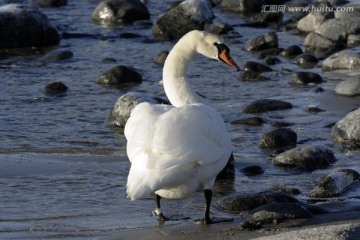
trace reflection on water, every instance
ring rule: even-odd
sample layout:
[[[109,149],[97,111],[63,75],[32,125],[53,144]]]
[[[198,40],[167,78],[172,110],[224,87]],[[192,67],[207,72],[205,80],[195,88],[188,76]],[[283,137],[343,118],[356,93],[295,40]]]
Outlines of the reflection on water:
[[[161,50],[169,50],[173,43],[152,42],[152,30],[143,23],[124,27],[104,27],[92,22],[91,15],[98,1],[69,1],[69,6],[57,9],[42,9],[58,27],[60,31],[89,37],[63,38],[59,46],[46,49],[27,51],[12,57],[0,53],[1,88],[0,105],[0,130],[1,134],[0,157],[0,232],[1,238],[70,238],[100,236],[115,230],[150,227],[157,224],[151,213],[155,205],[151,198],[134,201],[126,199],[125,189],[127,173],[129,166],[125,152],[125,139],[121,129],[108,128],[104,123],[108,113],[118,97],[129,91],[140,91],[164,97],[161,81],[162,69],[152,61]],[[324,145],[333,149],[338,159],[333,168],[352,168],[359,171],[359,153],[344,154],[337,149],[329,135],[330,129],[326,126],[337,121],[352,109],[359,106],[359,99],[336,96],[332,92],[339,80],[345,78],[349,73],[322,73],[319,68],[310,70],[320,73],[326,81],[320,86],[326,91],[315,94],[314,86],[298,87],[287,84],[290,73],[302,70],[289,60],[281,58],[282,64],[273,66],[274,72],[269,75],[270,80],[261,82],[242,82],[236,79],[238,73],[219,62],[206,60],[202,57],[196,57],[189,76],[197,80],[193,82],[195,89],[207,97],[224,118],[233,140],[235,160],[235,179],[216,182],[214,201],[222,196],[237,193],[245,194],[256,193],[281,186],[298,188],[302,193],[300,197],[306,200],[306,195],[329,169],[307,173],[276,168],[271,163],[272,150],[262,150],[257,146],[262,133],[273,130],[273,122],[284,121],[294,124],[290,127],[297,133],[299,145]],[[244,51],[243,46],[248,38],[263,33],[269,29],[242,28],[237,25],[243,21],[242,17],[215,9],[215,14],[221,20],[237,27],[227,38],[233,58],[240,66],[249,60],[259,61],[256,56]],[[228,124],[232,121],[251,115],[241,113],[244,104],[259,98],[272,98],[291,102],[295,107],[290,110],[261,114],[266,123],[258,127]],[[132,66],[142,73],[144,80],[142,84],[131,88],[117,89],[107,88],[95,83],[97,77],[111,68],[120,64]],[[203,193],[199,191],[186,201],[163,200],[164,212],[199,218],[203,212]],[[44,53],[56,49],[71,50],[75,57],[66,61],[44,64],[41,58]],[[46,85],[59,80],[70,89],[62,96],[46,96],[42,90]],[[166,10],[168,1],[147,1],[153,19]],[[285,32],[280,32],[280,46],[285,48],[293,44],[302,45],[302,40]],[[253,165],[259,166],[265,171],[261,175],[245,176],[241,169]],[[344,197],[346,201],[357,201],[360,195],[358,187]],[[306,110],[311,104],[327,111],[319,113],[310,113]],[[139,38],[124,39],[118,36],[124,33],[137,33]],[[116,62],[104,62],[103,58],[114,58]],[[290,70],[289,74],[280,72],[283,68]],[[215,214],[219,211],[213,207]]]

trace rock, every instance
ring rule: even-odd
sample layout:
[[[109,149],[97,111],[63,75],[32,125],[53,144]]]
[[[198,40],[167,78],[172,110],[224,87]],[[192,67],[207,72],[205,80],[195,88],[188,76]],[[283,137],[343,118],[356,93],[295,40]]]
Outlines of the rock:
[[[259,146],[262,148],[279,148],[289,146],[295,146],[297,141],[297,134],[292,130],[288,128],[279,128],[272,131],[264,133],[261,138],[259,142]]]
[[[301,191],[299,189],[295,188],[282,187],[278,187],[274,189],[274,190],[290,195],[297,195],[301,194]]]
[[[358,172],[352,169],[342,169],[330,173],[310,192],[309,196],[313,198],[327,198],[336,196],[341,194],[353,183],[360,180],[360,176]]]
[[[294,106],[290,103],[285,101],[270,99],[259,99],[261,100],[256,100],[245,106],[244,110],[242,111],[245,113],[264,113],[264,112],[280,110],[290,109]]]
[[[331,131],[331,135],[337,142],[341,142],[345,148],[354,149],[359,149],[360,147],[360,108],[349,113],[332,127]]]
[[[278,55],[284,50],[281,48],[270,48],[268,49],[267,49],[260,51],[259,56],[258,54],[259,59],[263,59],[267,57],[268,56],[273,56]]]
[[[252,176],[261,174],[265,171],[259,166],[249,166],[247,167],[246,167],[240,170],[247,176]]]
[[[66,6],[67,4],[67,0],[30,0],[30,4],[37,7],[57,7]]]
[[[247,42],[245,46],[245,49],[248,51],[255,51],[262,50],[270,48],[277,48],[278,46],[278,37],[276,33],[277,32],[269,32],[260,36],[252,38],[250,38]]]
[[[294,60],[294,62],[298,65],[303,68],[312,68],[316,66],[318,62],[318,59],[313,55],[309,53],[305,53],[298,55]]]
[[[238,195],[232,196],[228,196],[221,198],[217,201],[216,205],[222,209],[229,212],[238,213],[247,210],[251,210],[261,206],[273,203],[285,202],[290,203],[296,203],[299,201],[295,198],[282,193],[263,193],[259,194],[247,196]]]
[[[155,22],[152,29],[155,36],[160,40],[169,40],[179,38],[188,32],[192,30],[203,30],[206,23],[210,23],[214,17],[211,5],[208,0],[187,0],[180,3],[180,4],[158,18]]]
[[[73,52],[68,50],[57,50],[48,53],[40,59],[43,61],[48,62],[55,62],[64,60],[69,59],[73,57]]]
[[[116,87],[117,88],[125,86],[127,86],[130,84],[138,84],[142,82],[142,78],[141,74],[131,67],[123,66],[122,64],[111,69],[100,76],[100,77],[96,79],[96,83],[108,86]]]
[[[148,10],[145,5],[138,0],[104,0],[96,7],[92,15],[92,19],[97,22],[108,24],[106,23],[115,23],[119,22],[130,23],[139,20],[147,20],[150,18],[150,14]]]
[[[332,151],[322,146],[310,146],[306,147],[298,147],[281,153],[274,158],[272,162],[274,165],[288,167],[298,167],[302,168],[307,171],[311,171],[320,168],[324,168],[329,166],[336,161],[336,159]]]
[[[254,224],[258,225],[269,224],[277,224],[281,222],[286,220],[291,219],[312,218],[312,214],[305,208],[301,205],[297,203],[271,203],[246,212],[241,213],[240,215],[244,221]]]
[[[163,51],[161,52],[155,57],[154,62],[160,65],[164,65],[166,59],[169,53],[169,51]]]
[[[350,34],[347,39],[347,44],[349,47],[353,47],[358,46],[360,45],[360,34],[354,35],[356,34]]]
[[[68,89],[68,87],[64,84],[61,82],[53,82],[45,87],[44,90],[45,93],[51,95],[57,95],[65,93]]]
[[[281,12],[261,12],[248,19],[246,19],[247,22],[258,23],[281,23],[283,18],[283,13]]]
[[[267,56],[266,58],[265,56],[264,63],[270,65],[274,65],[281,62],[278,58],[274,57]]]
[[[315,106],[309,106],[307,109],[308,112],[314,113],[325,112],[325,110],[317,107]]]
[[[343,18],[338,18],[330,19],[326,20],[316,31],[318,33],[326,38],[327,38],[333,41],[339,41],[346,42],[347,39],[350,34],[360,34],[360,17],[341,17]]]
[[[0,48],[13,48],[36,47],[49,46],[58,44],[60,40],[60,36],[54,26],[52,26],[47,16],[42,13],[34,7],[17,4],[8,4],[0,7]]]
[[[244,66],[243,68],[245,71],[254,72],[252,73],[267,72],[272,71],[272,69],[263,64],[251,61],[247,61]]]
[[[335,88],[335,92],[338,94],[347,96],[351,96],[351,97],[360,95],[360,79],[359,77],[355,77],[343,81],[338,84]]]
[[[204,26],[204,30],[207,32],[209,32],[218,35],[225,34],[234,29],[229,25],[225,23],[218,22],[214,22],[208,23],[206,22]]]
[[[299,46],[295,45],[291,45],[291,46],[284,50],[280,53],[280,56],[287,58],[294,58],[294,57],[303,53],[302,49]]]
[[[245,71],[247,70],[243,71],[239,76],[238,79],[244,81],[263,81],[268,80],[268,78],[263,76],[258,73],[250,71]]]
[[[265,3],[264,0],[222,0],[220,4],[220,6],[221,10],[225,11],[229,11],[243,14],[256,13],[261,11],[262,7]]]
[[[304,41],[304,44],[306,51],[312,52],[316,50],[314,49],[321,48],[328,48],[337,44],[336,41],[334,41],[319,34],[315,32],[310,32],[306,37]]]
[[[149,96],[143,93],[137,92],[128,92],[120,97],[116,102],[110,112],[106,120],[106,125],[111,126],[124,127],[128,119],[133,108],[138,104],[142,102],[147,102],[155,104],[163,103],[167,103],[168,105],[168,102],[162,99]]]
[[[232,121],[231,124],[239,124],[255,126],[259,126],[263,124],[264,122],[265,124],[265,120],[260,117],[247,117],[249,118],[245,118]]]
[[[334,13],[332,12],[311,12],[306,15],[306,16],[299,20],[297,24],[297,28],[301,31],[306,32],[310,32],[318,30],[322,23],[326,20],[332,18],[334,18]]]
[[[342,50],[346,48],[345,44],[343,44],[339,42],[338,42],[334,45],[333,45],[326,47],[319,47],[315,49],[313,53],[315,57],[321,60],[325,59],[333,54]]]
[[[360,55],[356,53],[351,50],[344,50],[330,56],[323,61],[322,68],[325,71],[330,71],[342,69],[355,70],[360,70]]]
[[[311,72],[298,72],[290,76],[289,83],[295,84],[299,84],[304,85],[311,83],[318,84],[323,82],[323,80],[321,76],[319,74]]]

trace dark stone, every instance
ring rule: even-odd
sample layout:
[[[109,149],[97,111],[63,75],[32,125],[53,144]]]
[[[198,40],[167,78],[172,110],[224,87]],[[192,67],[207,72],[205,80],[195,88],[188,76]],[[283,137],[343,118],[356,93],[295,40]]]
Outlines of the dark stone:
[[[267,56],[266,58],[265,56],[264,63],[270,65],[274,65],[281,62],[277,57],[273,57]]]
[[[250,38],[247,42],[245,46],[245,49],[248,51],[257,51],[272,48],[277,48],[278,46],[278,37],[276,33],[277,32],[269,32],[260,36],[252,38]]]
[[[337,196],[341,194],[352,184],[356,181],[360,181],[360,174],[356,171],[352,169],[342,169],[333,172],[325,176],[325,178],[310,192],[309,196],[313,198],[327,198]]]
[[[103,74],[98,78],[97,77],[96,83],[102,84],[103,85],[110,86],[118,88],[120,87],[127,86],[130,84],[138,84],[142,82],[142,78],[141,74],[131,67],[123,66],[124,65],[119,65],[106,72]]]
[[[311,218],[312,214],[305,208],[301,204],[295,203],[290,203],[282,202],[280,203],[271,203],[257,208],[250,211],[244,212],[240,214],[244,221],[257,225],[270,224],[277,224],[283,221],[290,219],[294,219]]]
[[[212,33],[218,35],[225,34],[234,29],[229,25],[225,23],[215,22],[208,23],[206,22],[204,26],[204,30],[207,32]]]
[[[239,75],[238,79],[244,81],[263,81],[268,80],[268,78],[261,75],[259,73],[245,70],[246,71],[244,71]]]
[[[313,55],[309,53],[305,53],[298,55],[294,60],[294,62],[298,65],[303,68],[312,68],[316,66],[318,62],[318,59]]]
[[[259,12],[261,11],[263,4],[264,6],[264,1],[262,0],[222,0],[220,4],[220,6],[221,10],[225,11],[229,11],[243,14],[247,14]]]
[[[308,147],[299,147],[283,152],[276,156],[273,160],[273,164],[277,166],[292,167],[297,167],[302,168],[307,171],[311,171],[316,169],[323,168],[327,167],[337,161],[332,151],[322,146],[310,146]]]
[[[65,93],[68,89],[68,87],[64,84],[61,82],[53,82],[45,87],[44,90],[45,93],[51,95],[56,95]]]
[[[263,125],[261,124],[265,123],[265,119],[264,121],[261,117],[247,117],[249,118],[245,118],[232,121],[231,124],[240,124],[256,126]]]
[[[247,176],[251,176],[258,175],[264,173],[264,170],[259,166],[250,166],[246,167],[240,170]]]
[[[38,7],[57,7],[66,6],[67,4],[67,0],[31,0],[30,3],[32,5]]]
[[[319,74],[311,72],[297,72],[290,77],[289,82],[289,83],[296,84],[300,84],[305,85],[311,83],[318,84],[323,82],[322,78]]]
[[[258,56],[259,59],[263,59],[268,56],[275,56],[280,54],[283,50],[282,48],[268,48],[270,49],[261,50]]]
[[[291,203],[295,203],[299,201],[295,198],[281,193],[263,193],[265,194],[260,194],[248,196],[244,196],[240,195],[223,197],[217,201],[216,205],[222,209],[226,211],[237,213],[247,210],[251,210],[261,206],[266,205],[272,203],[286,202]]]
[[[291,45],[291,46],[284,50],[280,53],[280,56],[287,58],[294,58],[294,57],[303,53],[302,49],[299,46],[295,45]]]
[[[188,32],[194,30],[203,30],[206,23],[211,23],[214,16],[212,11],[211,4],[207,1],[184,1],[178,5],[159,17],[155,22],[152,28],[153,32],[155,36],[158,40],[168,40],[177,39],[181,37]],[[195,11],[198,15],[193,15]]]
[[[246,105],[243,111],[245,113],[264,113],[264,112],[280,110],[290,109],[294,106],[291,103],[279,100],[271,99],[261,99],[250,103],[251,104]]]
[[[267,72],[272,71],[272,69],[263,64],[251,61],[247,61],[243,67],[244,70],[256,73],[263,72]]]
[[[283,13],[281,12],[261,12],[246,20],[247,22],[260,23],[281,23],[283,18]]]
[[[279,188],[274,189],[280,192],[282,192],[286,194],[293,195],[297,195],[301,194],[300,190],[296,188],[281,187],[277,187]]]
[[[147,102],[155,104],[169,104],[169,102],[160,98],[150,96],[143,93],[137,92],[128,92],[120,97],[116,102],[110,112],[106,120],[106,124],[109,126],[120,127],[124,127],[128,119],[133,108],[140,103],[145,102]]]
[[[55,62],[63,60],[70,59],[73,57],[73,52],[68,50],[56,50],[58,51],[54,51],[50,52],[41,58],[43,61],[50,62]]]
[[[119,22],[130,23],[139,20],[147,20],[150,18],[150,14],[148,10],[145,5],[138,0],[104,0],[97,6],[92,15],[92,18],[94,21],[108,23],[115,23]]]
[[[316,113],[323,112],[326,110],[317,107],[311,106],[306,110],[309,112]]]
[[[60,37],[55,27],[52,26],[48,18],[36,8],[19,4],[11,4],[7,5],[0,6],[0,48],[17,48],[32,47],[51,46],[59,43]]]
[[[287,122],[281,121],[277,121],[273,123],[272,126],[276,128],[279,128],[286,127],[294,125],[295,124]]]
[[[266,133],[262,135],[261,140],[260,138],[259,146],[263,148],[279,148],[288,146],[292,146],[296,145],[297,139],[297,134],[292,130],[288,128],[280,128]]]
[[[154,61],[155,63],[160,65],[164,65],[166,59],[169,53],[169,51],[164,51],[160,52],[155,58]]]
[[[320,60],[321,60],[325,59],[333,54],[338,52],[346,48],[345,44],[337,43],[328,47],[319,47],[315,49],[313,53],[316,58]]]

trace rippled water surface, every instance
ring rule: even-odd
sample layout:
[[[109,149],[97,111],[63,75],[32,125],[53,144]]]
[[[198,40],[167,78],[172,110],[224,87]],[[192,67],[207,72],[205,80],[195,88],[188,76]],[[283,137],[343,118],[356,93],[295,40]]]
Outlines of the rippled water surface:
[[[104,122],[116,99],[128,91],[138,91],[164,97],[163,90],[160,84],[162,68],[154,63],[154,57],[162,50],[169,50],[174,43],[168,42],[154,42],[151,29],[147,22],[139,22],[129,26],[102,26],[92,22],[91,15],[99,1],[69,1],[68,6],[57,9],[41,9],[62,32],[88,34],[88,37],[64,38],[58,46],[46,49],[34,49],[18,56],[0,56],[1,87],[0,104],[0,129],[1,133],[0,156],[0,238],[82,238],[106,235],[124,229],[156,226],[156,221],[150,214],[155,206],[151,198],[132,202],[125,198],[126,177],[129,166],[125,151],[125,140],[121,130],[106,126]],[[296,87],[287,83],[290,73],[302,70],[289,60],[281,58],[282,63],[274,66],[274,73],[269,74],[272,80],[261,82],[242,82],[237,79],[238,73],[219,62],[197,57],[189,74],[195,80],[193,84],[197,91],[206,96],[224,117],[233,140],[235,159],[235,181],[217,182],[215,199],[234,192],[246,194],[270,189],[277,186],[296,187],[302,191],[304,199],[322,175],[328,173],[328,169],[308,173],[278,169],[271,164],[271,151],[262,150],[257,146],[262,133],[275,129],[270,124],[279,121],[294,123],[291,127],[298,135],[298,146],[321,144],[332,149],[339,160],[332,169],[348,167],[359,171],[359,152],[344,153],[336,146],[329,135],[330,130],[327,126],[337,121],[351,110],[360,106],[358,98],[347,98],[334,95],[333,90],[337,83],[348,76],[359,74],[352,72],[322,73],[320,67],[310,70],[321,74],[326,81],[321,86],[326,91],[315,94],[316,86]],[[233,32],[224,37],[231,50],[234,59],[240,66],[249,60],[258,60],[256,56],[243,51],[244,44],[250,37],[264,33],[270,29],[239,27],[244,21],[243,17],[213,9],[219,20],[235,26]],[[268,98],[284,100],[293,103],[294,109],[263,114],[268,123],[260,127],[233,125],[228,122],[247,116],[241,112],[244,104],[260,98]],[[119,64],[133,66],[143,75],[143,83],[137,86],[120,89],[107,88],[95,83],[96,77]],[[163,201],[164,208],[172,214],[189,215],[194,218],[201,216],[203,205],[202,192],[197,192],[187,201]],[[44,63],[42,57],[45,53],[56,49],[71,50],[74,54],[73,59],[52,63]],[[69,89],[66,94],[59,96],[46,96],[42,90],[46,85],[61,80]],[[278,32],[281,47],[285,48],[293,44],[303,47],[303,40],[289,32]],[[147,6],[151,13],[151,22],[161,13],[166,12],[169,1],[150,1]],[[251,177],[245,176],[240,169],[250,165],[260,165],[265,171],[262,175]],[[355,188],[344,196],[344,201],[357,202],[360,196],[359,189]],[[307,112],[308,106],[316,106],[327,111],[316,113]],[[136,33],[139,37],[128,39],[120,37],[124,33]],[[104,62],[104,58],[114,58],[116,62]]]

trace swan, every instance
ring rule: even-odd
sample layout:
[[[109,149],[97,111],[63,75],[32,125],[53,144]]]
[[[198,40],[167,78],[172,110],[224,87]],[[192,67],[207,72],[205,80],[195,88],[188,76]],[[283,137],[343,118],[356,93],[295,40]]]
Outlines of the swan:
[[[161,211],[160,204],[160,198],[175,199],[186,198],[199,187],[203,187],[206,205],[204,216],[199,223],[206,224],[214,223],[214,219],[210,218],[210,205],[212,198],[212,190],[216,176],[225,166],[232,152],[231,140],[221,116],[214,108],[210,107],[207,101],[196,93],[192,88],[186,74],[190,62],[196,54],[201,54],[209,58],[222,61],[239,71],[238,65],[232,60],[229,49],[218,36],[202,31],[194,30],[184,35],[174,46],[168,55],[163,68],[163,86],[166,94],[172,105],[150,104],[145,102],[137,105],[133,110],[125,126],[124,133],[127,140],[127,154],[131,164],[127,180],[127,197],[134,200],[151,194],[155,194],[156,208],[153,214],[158,217],[160,221],[168,220]]]

